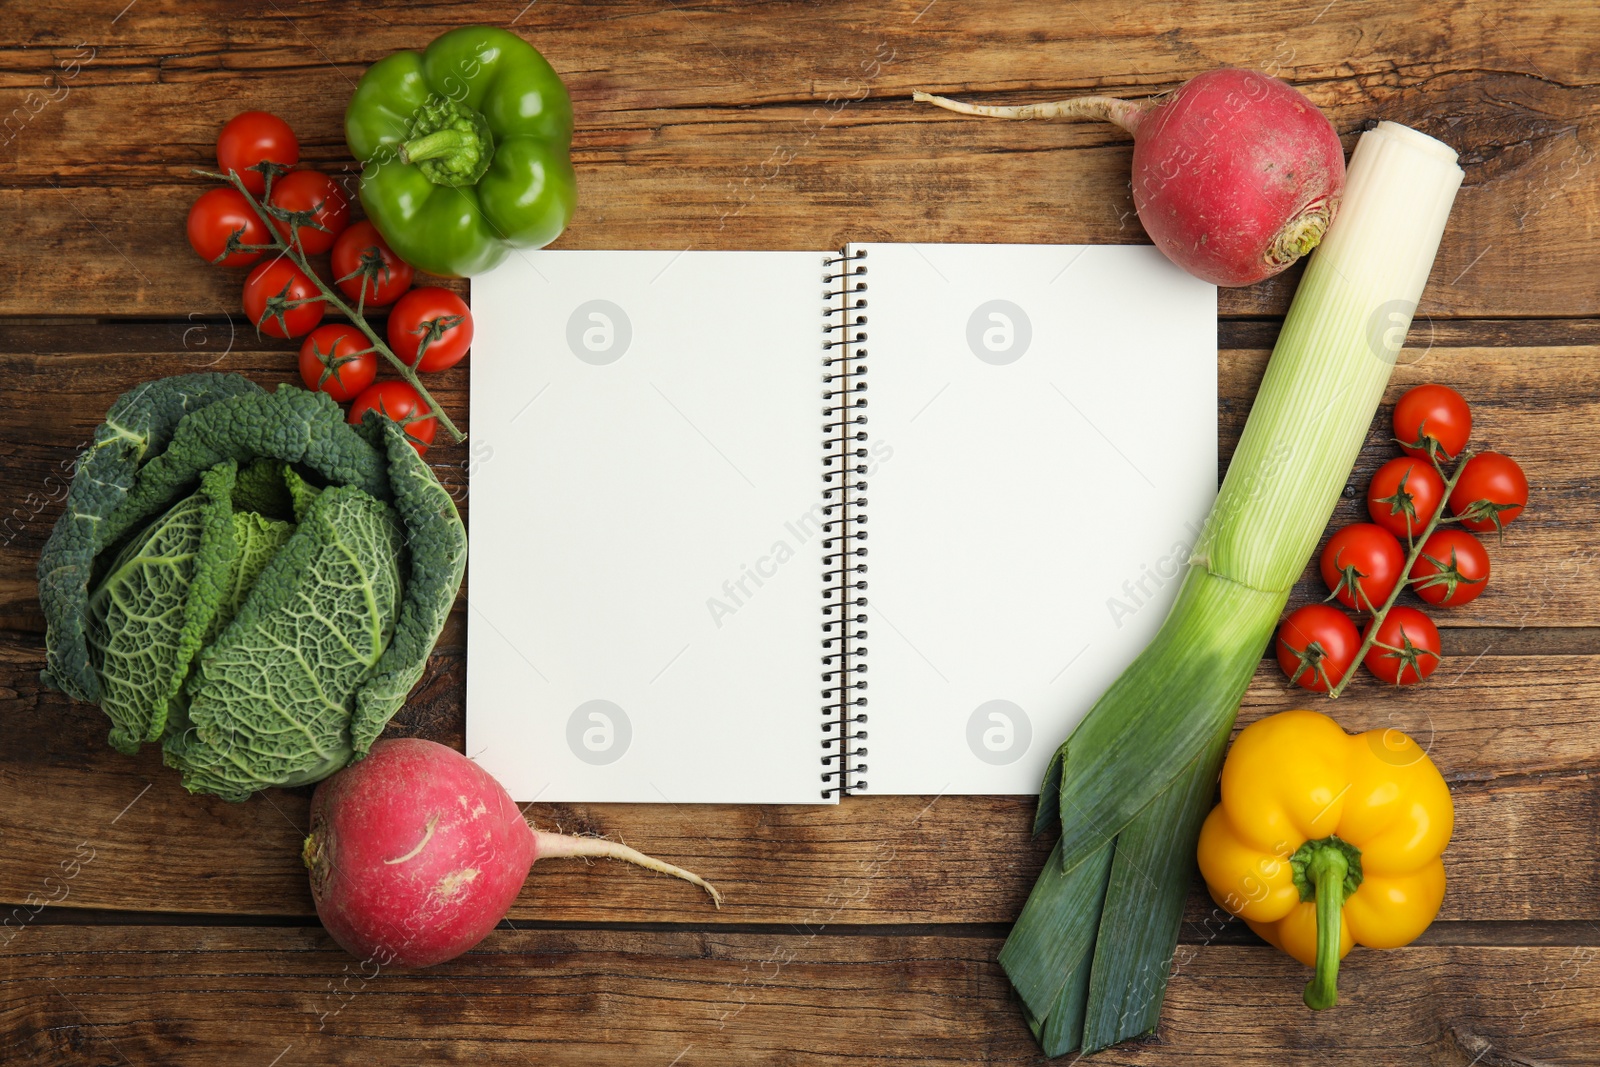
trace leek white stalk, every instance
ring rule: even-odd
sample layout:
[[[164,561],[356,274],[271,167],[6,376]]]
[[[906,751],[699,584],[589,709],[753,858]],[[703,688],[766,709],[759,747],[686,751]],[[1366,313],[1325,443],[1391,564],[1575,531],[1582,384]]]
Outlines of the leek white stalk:
[[[1318,542],[1364,440],[1429,274],[1462,175],[1454,151],[1431,137],[1389,121],[1361,136],[1349,167],[1342,206],[1299,286],[1238,446],[1177,598],[1157,637],[1101,698],[1054,756],[1042,788],[1035,830],[1060,820],[1061,838],[1000,956],[1047,1054],[1098,1049],[1155,1026],[1193,863],[1194,846],[1237,709],[1294,583]]]

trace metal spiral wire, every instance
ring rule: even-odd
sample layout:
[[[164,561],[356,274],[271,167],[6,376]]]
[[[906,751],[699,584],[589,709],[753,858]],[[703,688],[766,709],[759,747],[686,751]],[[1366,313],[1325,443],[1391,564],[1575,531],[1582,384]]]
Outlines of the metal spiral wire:
[[[823,495],[823,577],[822,799],[866,789],[866,660],[867,546],[865,480],[867,465],[867,315],[866,250],[845,251],[823,258]]]

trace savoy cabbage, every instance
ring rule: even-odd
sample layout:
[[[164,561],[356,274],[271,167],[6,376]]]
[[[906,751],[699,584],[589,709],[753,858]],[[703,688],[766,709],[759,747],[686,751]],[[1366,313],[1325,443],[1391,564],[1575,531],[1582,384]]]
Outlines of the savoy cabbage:
[[[419,679],[462,579],[466,536],[452,501],[394,423],[374,413],[355,429],[328,396],[285,386],[270,394],[237,375],[204,374],[152,381],[118,399],[78,468],[61,517],[39,560],[41,600],[48,623],[46,683],[101,706],[112,723],[110,744],[127,753],[156,740],[189,789],[238,800],[265,786],[314,783],[365,752]]]

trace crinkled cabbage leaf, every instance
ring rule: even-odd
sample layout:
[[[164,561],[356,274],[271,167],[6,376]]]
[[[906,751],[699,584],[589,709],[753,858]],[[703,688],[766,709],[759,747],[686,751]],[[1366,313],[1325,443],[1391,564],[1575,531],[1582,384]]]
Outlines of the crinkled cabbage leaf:
[[[328,396],[285,386],[269,394],[237,375],[201,374],[149,382],[118,399],[78,468],[63,514],[39,559],[41,600],[48,626],[45,682],[81,700],[98,702],[112,722],[110,744],[125,752],[157,739],[189,789],[239,800],[264,786],[314,783],[367,750],[419,679],[462,580],[466,535],[452,501],[395,423],[373,412],[356,428]]]

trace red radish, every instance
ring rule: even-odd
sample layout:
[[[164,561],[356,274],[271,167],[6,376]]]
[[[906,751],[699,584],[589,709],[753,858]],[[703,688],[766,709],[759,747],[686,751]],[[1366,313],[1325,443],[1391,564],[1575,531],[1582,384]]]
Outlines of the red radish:
[[[312,800],[311,831],[302,848],[319,917],[335,941],[354,956],[383,965],[422,967],[452,959],[479,943],[507,913],[535,860],[558,856],[611,857],[682,878],[706,890],[720,908],[721,894],[698,876],[609,840],[536,832],[523,819],[511,797],[487,771],[449,747],[419,738],[378,741],[364,758],[319,784]]]
[[[1194,77],[1172,93],[1136,102],[1100,96],[1013,107],[970,105],[917,91],[913,97],[963,114],[1014,119],[1055,118],[1104,120],[1120,126],[1134,136],[1132,190],[1137,213],[1151,239],[1173,262],[1198,277],[1221,286],[1245,286],[1277,274],[1315,247],[1336,215],[1344,186],[1345,168],[1342,147],[1330,122],[1308,99],[1288,84],[1259,72],[1224,67]]]

